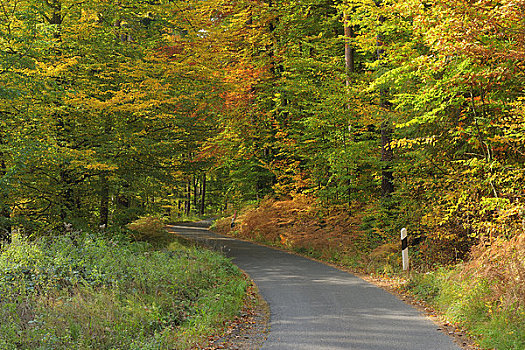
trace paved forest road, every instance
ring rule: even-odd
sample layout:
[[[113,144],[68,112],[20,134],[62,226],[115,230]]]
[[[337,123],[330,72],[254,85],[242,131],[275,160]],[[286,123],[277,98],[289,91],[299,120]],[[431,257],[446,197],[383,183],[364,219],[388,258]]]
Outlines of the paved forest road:
[[[171,231],[188,238],[200,241],[224,252],[233,259],[234,263],[247,272],[256,283],[262,295],[270,306],[270,329],[268,337],[261,349],[292,350],[350,349],[355,350],[432,350],[459,349],[451,339],[437,330],[438,326],[423,316],[416,310],[385,291],[350,274],[311,260],[273,249],[215,234],[197,224],[178,226],[170,226]]]

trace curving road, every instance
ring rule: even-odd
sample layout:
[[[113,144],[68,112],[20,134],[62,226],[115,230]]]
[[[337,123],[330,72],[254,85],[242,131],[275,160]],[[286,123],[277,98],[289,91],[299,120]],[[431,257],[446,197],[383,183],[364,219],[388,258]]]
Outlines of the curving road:
[[[186,238],[198,241],[223,251],[237,265],[252,277],[270,308],[270,331],[262,349],[295,350],[332,350],[341,349],[364,350],[440,350],[459,349],[450,338],[438,331],[436,325],[416,310],[387,292],[353,275],[315,261],[281,251],[215,234],[198,224],[169,227],[171,231]]]

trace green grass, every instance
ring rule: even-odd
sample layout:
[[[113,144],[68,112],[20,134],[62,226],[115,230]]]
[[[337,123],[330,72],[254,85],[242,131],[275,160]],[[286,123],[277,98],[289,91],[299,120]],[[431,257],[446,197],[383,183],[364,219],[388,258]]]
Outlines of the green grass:
[[[442,268],[433,272],[413,275],[408,287],[414,294],[430,303],[443,313],[447,319],[458,324],[468,330],[470,334],[476,338],[482,348],[502,350],[520,350],[525,349],[525,310],[515,307],[503,307],[498,301],[494,302],[492,284],[497,282],[484,280],[459,274],[460,268]]]
[[[141,349],[187,349],[219,331],[226,320],[234,317],[241,309],[247,284],[239,270],[226,258],[213,252],[186,247],[174,241],[160,249],[143,242],[118,241],[87,234],[75,234],[31,242],[15,236],[12,244],[0,251],[0,349]]]

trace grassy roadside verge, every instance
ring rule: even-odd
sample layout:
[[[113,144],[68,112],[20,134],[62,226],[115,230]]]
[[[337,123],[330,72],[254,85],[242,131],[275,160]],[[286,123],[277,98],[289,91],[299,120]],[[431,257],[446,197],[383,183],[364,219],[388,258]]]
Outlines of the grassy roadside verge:
[[[482,348],[502,350],[518,350],[525,349],[525,233],[520,233],[510,239],[498,238],[493,240],[489,243],[483,242],[472,249],[469,260],[452,267],[443,267],[427,273],[415,274],[406,286],[408,290],[429,303],[442,312],[447,319],[457,323],[468,330],[478,341]]]
[[[162,247],[155,247],[148,243],[103,238],[98,235],[83,233],[72,233],[55,238],[41,239],[31,242],[15,236],[12,244],[0,250],[0,349],[188,349],[205,343],[210,335],[217,334],[227,320],[232,319],[242,309],[247,283],[242,274],[228,259],[211,251],[185,246],[175,240],[166,240]]]
[[[460,326],[468,332],[476,341],[482,349],[513,350],[525,349],[525,310],[517,304],[505,305],[504,301],[495,295],[496,281],[465,275],[463,266],[440,268],[435,271],[423,274],[414,274],[404,288],[410,292],[418,298],[428,303],[441,313],[447,321]]]

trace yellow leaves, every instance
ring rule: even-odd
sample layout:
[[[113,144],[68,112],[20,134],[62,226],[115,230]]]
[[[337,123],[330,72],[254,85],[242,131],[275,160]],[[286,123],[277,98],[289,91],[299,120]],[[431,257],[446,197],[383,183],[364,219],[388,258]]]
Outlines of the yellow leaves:
[[[499,6],[495,6],[493,1],[479,1],[474,3],[464,0],[456,0],[452,1],[436,1],[431,10],[420,13],[419,17],[425,19],[417,23],[421,32],[426,38],[429,45],[434,49],[450,55],[464,54],[480,62],[493,61],[505,65],[508,60],[521,61],[525,60],[525,53],[523,49],[525,41],[521,28],[523,28],[523,6],[516,6],[513,0],[501,1]]]
[[[97,162],[85,163],[81,161],[74,161],[70,163],[76,167],[81,167],[87,170],[104,171],[114,171],[118,169],[118,167],[114,165],[106,164],[107,163]]]
[[[68,153],[64,155],[69,158],[74,157],[74,159],[70,162],[70,166],[77,168],[82,168],[87,170],[96,171],[115,171],[119,167],[106,161],[102,161],[98,159],[104,158],[94,150],[87,149],[85,150],[77,150],[69,149],[64,152]]]
[[[96,31],[101,27],[99,19],[99,13],[94,9],[89,8],[85,7],[80,10],[80,18],[71,21],[66,28],[67,28],[67,32],[64,33],[68,39],[80,40],[84,41],[91,36],[96,34]],[[66,16],[67,19],[70,16]]]
[[[160,101],[151,97],[147,89],[128,89],[124,88],[124,89],[114,91],[110,90],[96,97],[90,96],[85,92],[77,92],[69,95],[69,103],[74,105],[81,106],[89,110],[100,111],[105,111],[106,113],[117,112],[142,112],[152,108],[160,103]]]
[[[433,136],[425,137],[420,137],[412,139],[402,138],[404,139],[393,140],[390,145],[393,148],[397,148],[410,149],[423,145],[435,145],[436,141],[436,136],[432,135]]]
[[[39,61],[36,62],[36,65],[39,70],[41,75],[49,77],[57,77],[62,76],[67,73],[68,73],[71,68],[79,64],[79,59],[78,55],[73,57],[64,57],[56,63],[47,63]]]
[[[522,122],[525,122],[525,97],[518,97],[516,101],[512,103],[513,109],[513,114],[517,116],[521,119]]]
[[[96,110],[103,110],[110,111],[113,107],[120,106],[132,102],[134,98],[132,94],[128,94],[122,91],[113,92],[113,96],[107,100],[103,100],[96,98],[88,97],[83,94],[78,94],[78,98],[68,101],[77,104],[84,104],[91,109]]]
[[[85,22],[96,21],[98,20],[98,16],[97,12],[92,10],[92,9],[83,8],[82,10],[81,8],[81,15],[80,22]]]

